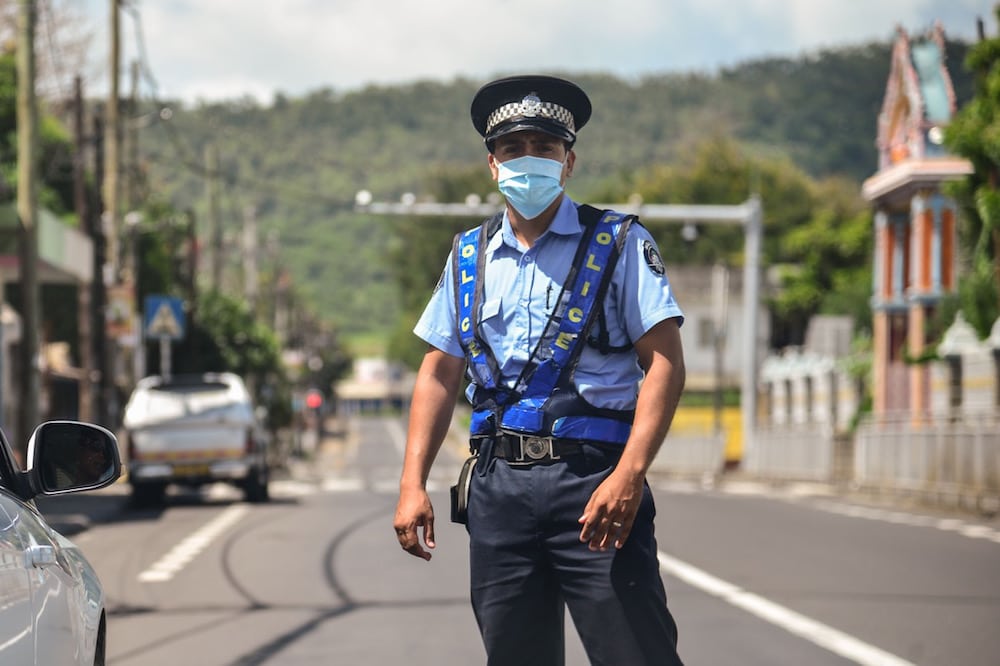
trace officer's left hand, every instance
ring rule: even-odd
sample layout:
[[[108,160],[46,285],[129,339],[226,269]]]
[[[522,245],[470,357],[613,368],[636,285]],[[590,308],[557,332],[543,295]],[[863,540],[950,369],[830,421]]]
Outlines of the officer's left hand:
[[[578,521],[583,526],[579,537],[581,542],[588,543],[589,549],[605,551],[612,543],[616,549],[622,548],[630,533],[643,496],[643,478],[634,479],[619,468],[606,478],[593,493],[582,515]]]

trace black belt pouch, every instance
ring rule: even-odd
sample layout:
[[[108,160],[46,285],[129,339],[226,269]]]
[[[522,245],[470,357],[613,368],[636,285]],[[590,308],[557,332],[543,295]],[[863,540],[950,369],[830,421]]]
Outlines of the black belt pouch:
[[[465,460],[461,470],[457,484],[450,487],[451,505],[451,521],[460,524],[467,524],[468,520],[468,501],[472,475],[479,454],[474,454]]]

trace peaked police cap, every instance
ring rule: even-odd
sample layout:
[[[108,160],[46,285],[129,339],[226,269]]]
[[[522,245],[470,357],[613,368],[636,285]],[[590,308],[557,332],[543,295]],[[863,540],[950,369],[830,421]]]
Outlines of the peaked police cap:
[[[492,150],[493,142],[499,137],[516,131],[535,130],[547,133],[568,142],[571,146],[576,141],[576,132],[584,126],[591,116],[591,103],[585,92],[574,83],[555,77],[539,75],[526,75],[503,78],[486,84],[476,93],[471,106],[471,116],[474,127],[483,137],[488,148]]]

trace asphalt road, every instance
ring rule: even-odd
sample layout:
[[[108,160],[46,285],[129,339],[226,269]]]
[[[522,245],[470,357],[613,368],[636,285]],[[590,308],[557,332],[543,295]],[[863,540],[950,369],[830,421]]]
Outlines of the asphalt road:
[[[344,436],[326,440],[321,450],[272,484],[273,501],[265,505],[243,504],[239,493],[220,485],[201,492],[173,492],[162,510],[130,510],[123,485],[93,494],[38,502],[41,509],[86,551],[106,588],[109,614],[109,666],[217,665],[398,664],[481,664],[485,660],[468,601],[466,537],[462,528],[447,522],[446,488],[458,473],[459,448],[447,446],[432,475],[432,493],[438,513],[438,546],[430,563],[406,555],[396,545],[391,523],[402,451],[403,423],[399,419],[352,419]],[[870,505],[808,485],[775,490],[759,484],[733,481],[711,489],[687,482],[651,479],[658,507],[657,530],[664,581],[679,628],[681,656],[691,665],[932,665],[996,666],[1000,652],[1000,520]],[[567,624],[567,664],[587,664],[571,625]]]

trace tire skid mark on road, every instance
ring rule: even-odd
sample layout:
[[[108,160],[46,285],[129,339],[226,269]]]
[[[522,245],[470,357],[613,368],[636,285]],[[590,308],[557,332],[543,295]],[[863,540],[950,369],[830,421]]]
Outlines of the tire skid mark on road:
[[[787,631],[862,666],[915,666],[914,664],[845,633],[743,589],[658,550],[658,557],[662,571],[686,583]]]
[[[150,567],[138,575],[139,582],[166,582],[172,579],[175,574],[181,570],[199,554],[223,532],[242,518],[250,510],[246,504],[237,504],[229,507],[209,522],[187,537],[173,548]]]
[[[256,512],[253,521],[249,521],[232,530],[225,540],[221,549],[220,561],[223,574],[233,590],[246,600],[250,609],[259,610],[270,608],[269,604],[262,602],[252,591],[250,585],[244,583],[237,574],[234,565],[236,558],[233,553],[238,543],[275,522],[286,520],[286,511],[272,511],[266,513]]]
[[[367,602],[360,601],[353,597],[336,572],[337,551],[348,538],[359,530],[370,525],[378,519],[391,515],[392,505],[376,507],[339,530],[330,541],[324,555],[324,577],[327,585],[336,598],[336,604],[319,612],[302,623],[275,637],[232,662],[240,666],[259,666],[274,662],[277,655],[327,622],[367,606]]]

